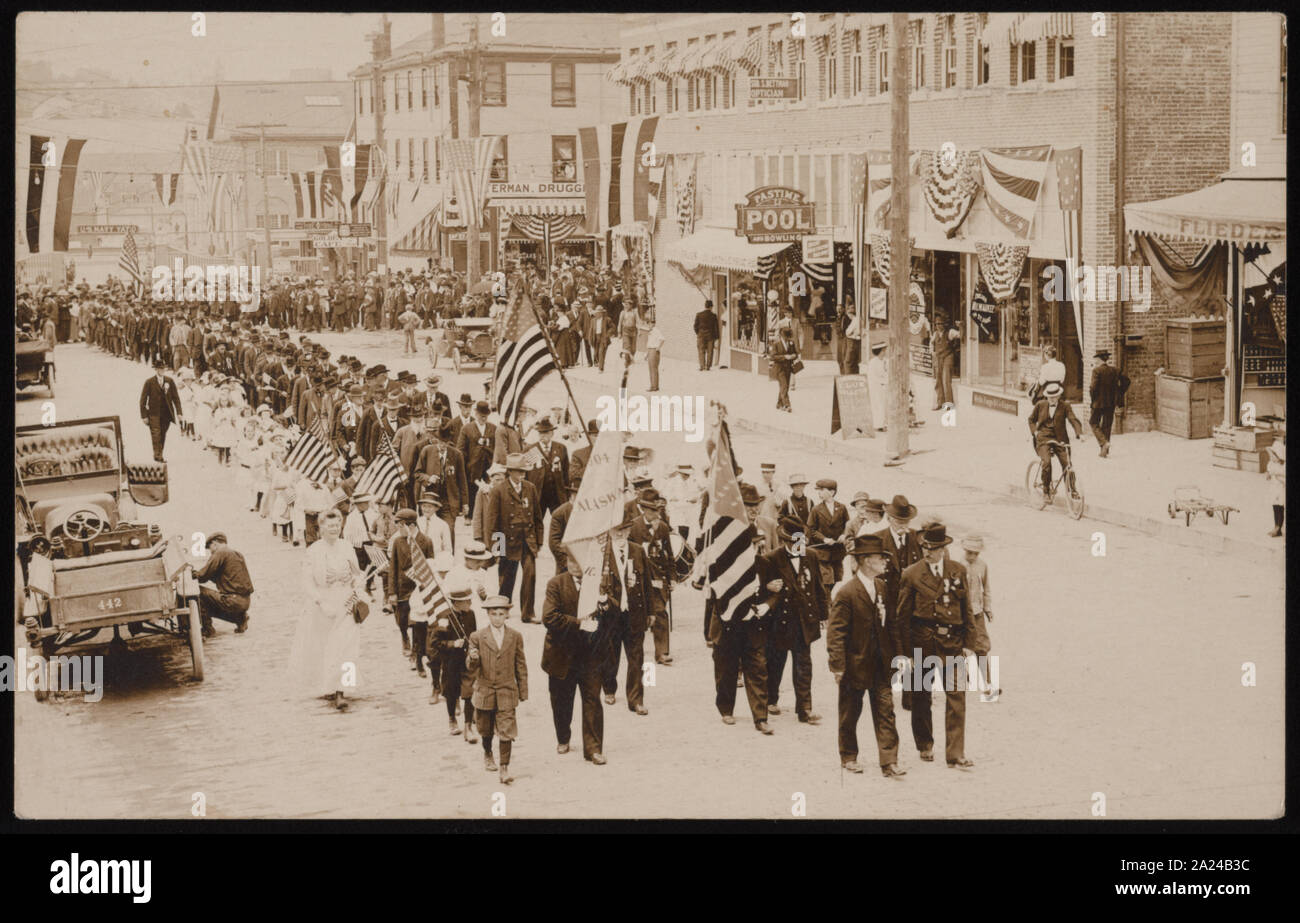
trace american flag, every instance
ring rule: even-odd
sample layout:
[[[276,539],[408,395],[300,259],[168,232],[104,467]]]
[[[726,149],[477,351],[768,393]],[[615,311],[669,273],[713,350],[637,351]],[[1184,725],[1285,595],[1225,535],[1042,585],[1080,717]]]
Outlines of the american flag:
[[[498,144],[496,135],[469,139],[451,139],[445,142],[447,155],[446,164],[466,226],[482,226],[482,210],[487,191],[488,177]]]
[[[331,465],[339,460],[336,452],[329,446],[328,441],[317,436],[314,425],[313,430],[303,434],[296,442],[286,458],[286,466],[301,472],[310,480],[319,481],[323,480]]]
[[[388,557],[384,550],[378,546],[372,543],[367,543],[363,545],[363,549],[372,567],[377,570],[381,570],[387,567],[389,563]]]
[[[1081,307],[1073,290],[1076,269],[1082,265],[1082,148],[1075,148],[1055,152],[1059,204],[1063,219],[1067,277],[1070,281],[1068,291],[1072,302],[1077,333],[1082,336]]]
[[[406,573],[420,588],[419,599],[422,609],[433,621],[452,617],[452,607],[435,576],[426,558],[418,547],[411,544],[412,564]]]
[[[696,170],[698,158],[691,156],[689,169],[679,156],[679,162],[686,176],[685,182],[679,186],[676,205],[677,209],[677,219],[680,235],[684,237],[694,233],[696,188]]]
[[[854,274],[852,286],[860,317],[867,309],[869,303],[868,292],[868,277],[865,271],[866,224],[867,157],[865,153],[850,155],[850,184],[849,188],[850,200],[853,204],[852,253],[852,261]]]
[[[758,585],[756,554],[751,536],[751,529],[741,496],[727,430],[720,428],[711,465],[712,475],[706,524],[708,577],[716,614],[724,622],[737,618],[744,619],[751,614]]]
[[[985,199],[995,217],[1020,238],[1029,237],[1052,150],[1051,144],[1016,148],[996,148],[984,149],[980,151]]]
[[[516,426],[519,409],[531,388],[556,366],[545,337],[534,312],[527,291],[523,290],[507,310],[504,319],[501,344],[498,353],[495,374],[495,393],[497,397],[497,407],[503,421],[512,426]]]
[[[133,232],[128,228],[122,249],[122,253],[119,259],[119,265],[133,281],[133,287],[137,294],[144,289],[145,283],[140,267],[138,250]]]
[[[371,493],[382,502],[391,502],[405,477],[404,471],[386,433],[381,435],[380,449],[362,472],[355,486],[355,493]]]

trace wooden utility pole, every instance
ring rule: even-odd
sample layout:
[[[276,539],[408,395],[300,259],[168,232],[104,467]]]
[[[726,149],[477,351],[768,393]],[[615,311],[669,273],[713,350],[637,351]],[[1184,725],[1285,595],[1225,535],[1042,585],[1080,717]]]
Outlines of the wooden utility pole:
[[[267,159],[265,140],[265,129],[269,127],[286,127],[285,123],[257,123],[255,124],[237,126],[241,129],[249,129],[256,128],[259,132],[259,154],[261,166],[259,171],[261,178],[263,206],[265,258],[265,268],[269,278],[272,268],[272,256],[271,223],[269,205],[269,197],[267,177],[270,169]]]
[[[891,125],[890,270],[888,323],[889,389],[887,411],[886,451],[892,460],[900,460],[908,454],[910,369],[908,316],[911,254],[908,197],[909,111],[908,58],[910,26],[907,13],[893,13],[891,19],[892,42],[891,91]]]
[[[382,62],[391,55],[390,30],[387,14],[381,17],[381,29],[372,46],[372,109],[375,131],[374,145],[384,158],[384,169],[379,178],[383,186],[373,211],[374,231],[377,243],[377,262],[387,267],[387,195],[388,165],[383,125],[383,115],[387,98],[382,85]]]
[[[479,53],[478,26],[478,14],[471,15],[468,49],[468,65],[467,90],[469,108],[468,119],[468,132],[470,139],[478,139],[480,135],[480,114],[482,87],[481,63]],[[480,229],[476,221],[466,221],[467,269],[467,287],[471,289],[481,276],[480,253]],[[461,203],[462,215],[470,215],[469,203]],[[477,213],[481,210],[474,207],[473,212]]]

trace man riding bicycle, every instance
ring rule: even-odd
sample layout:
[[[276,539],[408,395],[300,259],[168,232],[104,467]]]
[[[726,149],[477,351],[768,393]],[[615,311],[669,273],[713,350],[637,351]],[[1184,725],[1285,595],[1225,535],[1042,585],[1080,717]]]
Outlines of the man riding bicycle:
[[[1063,471],[1068,467],[1069,440],[1067,422],[1071,425],[1080,441],[1087,441],[1083,428],[1068,402],[1062,399],[1064,389],[1058,382],[1048,382],[1042,390],[1042,398],[1036,403],[1028,421],[1035,448],[1041,462],[1043,495],[1048,498],[1051,492],[1052,470],[1052,456],[1059,458]],[[1078,496],[1072,470],[1067,479],[1067,484],[1072,496]]]

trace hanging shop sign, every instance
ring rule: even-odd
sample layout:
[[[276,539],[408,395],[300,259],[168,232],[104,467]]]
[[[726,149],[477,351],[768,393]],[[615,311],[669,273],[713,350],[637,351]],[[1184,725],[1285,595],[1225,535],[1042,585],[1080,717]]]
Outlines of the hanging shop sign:
[[[356,223],[350,224],[340,223],[338,226],[338,233],[340,237],[372,237],[372,226],[368,223]]]
[[[744,204],[736,204],[737,220],[736,236],[745,236],[750,243],[777,243],[798,241],[816,232],[815,205],[805,201],[803,192],[788,187],[766,186],[757,189],[746,195]]]
[[[970,304],[970,318],[977,328],[981,342],[991,342],[996,332],[997,316],[997,306],[993,303],[981,292],[977,292]]]
[[[585,198],[585,186],[583,182],[560,181],[548,182],[489,182],[488,187],[488,199],[558,198]]]
[[[749,99],[754,100],[781,99],[798,99],[798,79],[781,77],[752,77],[749,82],[750,86]]]
[[[294,225],[294,230],[321,231],[335,231],[339,226],[339,222],[327,220],[295,220]]]
[[[832,235],[809,235],[802,239],[802,259],[805,264],[811,264],[818,263],[825,264],[834,262],[834,243]]]

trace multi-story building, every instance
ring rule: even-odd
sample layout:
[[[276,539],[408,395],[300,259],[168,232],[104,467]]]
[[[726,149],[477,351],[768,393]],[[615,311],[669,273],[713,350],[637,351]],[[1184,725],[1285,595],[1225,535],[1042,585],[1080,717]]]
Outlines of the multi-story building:
[[[371,146],[377,141],[376,120],[382,123],[388,263],[423,267],[433,257],[465,267],[465,228],[450,205],[454,194],[446,167],[446,141],[470,136],[470,110],[467,84],[470,24],[477,19],[482,79],[479,134],[499,139],[490,173],[480,266],[490,267],[505,253],[537,254],[536,225],[523,219],[533,216],[569,216],[573,225],[563,246],[596,256],[596,238],[578,232],[585,201],[577,163],[577,127],[615,118],[620,110],[621,92],[602,77],[618,60],[617,38],[621,17],[609,14],[434,14],[434,29],[390,50],[387,31],[375,36],[375,60],[350,72],[357,115],[356,143]]]
[[[961,331],[960,381],[1016,398],[1035,379],[1045,345],[1055,345],[1067,367],[1069,395],[1081,396],[1096,349],[1116,350],[1132,378],[1129,425],[1148,424],[1153,408],[1152,373],[1162,360],[1162,325],[1171,310],[1157,291],[1147,301],[1103,297],[1077,305],[1046,290],[1045,282],[1071,258],[1089,267],[1123,267],[1129,259],[1120,236],[1123,204],[1204,186],[1224,170],[1229,152],[1230,17],[1227,13],[909,14],[910,182],[912,365],[924,371],[931,360],[924,337],[944,317]],[[878,263],[887,222],[879,220],[876,191],[890,169],[890,17],[885,14],[809,14],[793,17],[770,14],[674,16],[621,32],[622,61],[612,76],[623,84],[626,116],[659,115],[655,146],[668,163],[662,184],[667,211],[654,236],[657,312],[670,355],[694,356],[690,319],[708,296],[721,307],[727,365],[761,373],[772,316],[757,307],[776,289],[779,304],[795,306],[805,356],[833,358],[843,304],[852,295],[871,317],[872,338],[883,338],[885,280],[873,269],[870,283],[854,285],[853,253],[860,180],[854,166],[867,156],[867,243]],[[751,191],[770,186],[789,187],[813,205],[814,240],[803,241],[829,263],[805,261],[800,244],[755,244],[736,234],[737,210]],[[695,186],[694,216],[677,214],[689,182]]]

